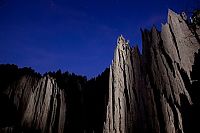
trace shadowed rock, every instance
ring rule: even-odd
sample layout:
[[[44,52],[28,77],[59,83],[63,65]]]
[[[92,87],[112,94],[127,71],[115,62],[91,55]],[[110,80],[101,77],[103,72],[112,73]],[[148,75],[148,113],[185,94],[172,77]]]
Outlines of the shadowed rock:
[[[191,73],[195,58],[195,55],[200,47],[197,36],[191,30],[187,23],[182,17],[171,10],[168,10],[168,23],[162,26],[162,30],[160,33],[154,26],[150,31],[146,30],[142,31],[143,50],[142,55],[140,55],[137,47],[131,48],[124,38],[121,35],[118,40],[113,62],[110,68],[109,97],[107,108],[107,116],[104,125],[104,133],[133,133],[131,132],[139,133],[148,132],[157,133],[178,133],[176,132],[182,133],[188,131],[189,125],[193,125],[195,122],[188,123],[187,120],[191,114],[190,112],[196,110],[191,106],[198,106],[194,102],[189,92],[190,91],[192,82],[190,73]]]
[[[0,65],[0,132],[5,133],[62,133],[66,132],[73,133],[170,133],[189,133],[192,131],[200,132],[197,121],[200,119],[199,111],[200,105],[199,95],[200,79],[200,41],[199,37],[200,29],[195,25],[187,22],[185,14],[180,15],[170,10],[168,12],[168,22],[162,25],[162,30],[158,31],[155,26],[150,30],[142,30],[142,42],[143,48],[141,54],[137,46],[131,48],[129,42],[122,35],[117,38],[117,46],[114,53],[114,58],[109,69],[107,69],[100,75],[89,80],[85,77],[68,72],[62,73],[60,69],[56,72],[49,72],[42,76],[30,68],[19,68],[14,65]]]
[[[16,108],[17,114],[18,123],[15,125],[18,126],[14,128],[14,130],[18,130],[18,132],[29,132],[34,130],[38,132],[50,132],[48,133],[55,132],[62,133],[64,130],[66,107],[64,92],[58,88],[58,87],[54,80],[48,76],[46,76],[40,79],[38,78],[34,78],[30,76],[23,76],[20,80],[10,86],[9,87],[4,93],[8,98],[10,102],[12,102]]]

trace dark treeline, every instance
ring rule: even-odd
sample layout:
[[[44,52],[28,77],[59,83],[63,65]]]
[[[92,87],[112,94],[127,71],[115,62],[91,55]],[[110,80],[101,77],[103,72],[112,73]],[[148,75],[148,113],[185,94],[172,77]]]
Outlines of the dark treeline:
[[[90,133],[94,132],[98,133],[99,132],[103,132],[103,124],[105,112],[106,111],[105,107],[107,100],[108,89],[109,83],[109,70],[107,67],[103,73],[94,78],[88,80],[86,76],[77,75],[73,73],[65,72],[62,73],[61,70],[54,72],[48,72],[43,75],[44,76],[50,75],[49,76],[54,78],[59,88],[65,90],[66,108],[67,112],[66,113],[65,132],[73,132],[80,133],[85,132]],[[19,68],[15,65],[5,64],[7,65],[0,65],[0,104],[5,108],[0,111],[0,127],[3,127],[15,125],[18,122],[15,117],[17,115],[15,111],[15,107],[3,93],[9,86],[18,81],[24,76],[29,76],[40,79],[43,76],[40,74],[35,72],[33,69],[25,67],[26,68]]]
[[[96,133],[101,132],[103,132],[102,128],[103,126],[104,117],[105,113],[105,107],[107,100],[108,89],[109,83],[109,69],[107,68],[104,72],[96,77],[89,80],[84,76],[77,75],[73,73],[66,72],[62,73],[60,69],[56,72],[49,72],[45,74],[55,78],[57,82],[59,87],[65,90],[66,94],[67,108],[67,118],[66,130],[70,132],[91,132],[95,131]]]
[[[19,67],[13,64],[3,64],[1,65],[0,66],[0,85],[1,87],[0,92],[4,91],[9,85],[18,80],[23,76],[28,75],[39,78],[41,78],[41,74],[40,74],[36,72],[31,68],[30,67],[18,68]]]

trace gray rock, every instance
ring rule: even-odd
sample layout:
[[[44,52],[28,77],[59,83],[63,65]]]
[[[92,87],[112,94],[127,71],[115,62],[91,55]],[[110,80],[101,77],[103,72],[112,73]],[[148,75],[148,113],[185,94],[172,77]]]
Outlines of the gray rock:
[[[144,132],[149,133],[149,132],[156,133],[169,133],[184,132],[185,129],[183,123],[185,122],[183,111],[184,102],[188,102],[188,106],[192,106],[193,104],[189,90],[188,83],[192,83],[191,77],[192,67],[194,63],[194,58],[200,47],[198,39],[182,17],[171,10],[168,10],[168,23],[162,26],[162,30],[160,33],[154,26],[150,31],[146,30],[142,31],[143,51],[141,56],[137,47],[131,48],[124,38],[121,35],[118,39],[117,47],[115,52],[114,59],[110,68],[109,96],[106,119],[104,125],[104,133],[131,133],[133,132],[138,133]]]
[[[30,76],[24,76],[17,82],[6,90],[5,94],[8,95],[9,99],[12,99],[15,106],[16,106],[19,117],[20,122],[18,126],[19,126],[22,133],[24,129],[27,130],[33,130],[39,131],[42,133],[46,132],[50,133],[54,132],[58,133],[62,133],[64,132],[64,128],[66,111],[66,105],[65,98],[63,90],[59,89],[54,79],[48,76],[46,76],[40,79],[34,78]]]
[[[86,78],[83,84],[79,83],[77,79],[66,80],[58,79],[57,81],[48,75],[43,77],[37,76],[21,76],[19,72],[11,81],[2,86],[6,88],[1,89],[0,98],[2,106],[7,106],[3,109],[1,116],[4,123],[0,123],[0,132],[5,133],[39,132],[44,133],[64,133],[64,127],[66,132],[99,132],[103,130],[104,133],[183,133],[190,132],[193,128],[198,129],[198,124],[195,123],[199,116],[199,109],[200,102],[198,97],[200,80],[197,75],[200,73],[198,57],[200,49],[199,28],[192,28],[186,23],[186,16],[177,14],[171,10],[168,11],[168,22],[162,25],[162,30],[158,31],[155,26],[150,30],[142,30],[142,37],[143,49],[141,55],[137,46],[131,48],[128,42],[122,35],[118,37],[117,44],[114,55],[114,58],[110,66],[109,87],[108,94],[103,95],[108,91],[99,91],[103,94],[100,95],[93,92],[89,92],[85,86],[88,86]],[[102,106],[94,110],[96,110],[104,106],[105,101],[106,110],[104,126],[97,124],[102,124],[103,119],[93,124],[93,117],[97,114],[103,114],[104,110],[102,110],[89,116],[93,108],[98,107],[90,104],[96,104],[87,100],[102,101],[98,97],[94,100],[94,96],[98,96],[103,97]],[[16,121],[9,120],[17,114]],[[16,67],[10,66],[14,70],[18,70]],[[94,85],[88,90],[94,90]],[[90,81],[95,84],[98,81]],[[74,82],[76,83],[66,84],[69,82]],[[23,71],[27,72],[28,68]],[[6,116],[2,117],[5,112]],[[13,114],[9,117],[6,115]],[[56,84],[59,83],[60,88]],[[194,72],[198,73],[195,76]],[[64,93],[64,87],[66,90]],[[85,120],[89,117],[89,120]]]

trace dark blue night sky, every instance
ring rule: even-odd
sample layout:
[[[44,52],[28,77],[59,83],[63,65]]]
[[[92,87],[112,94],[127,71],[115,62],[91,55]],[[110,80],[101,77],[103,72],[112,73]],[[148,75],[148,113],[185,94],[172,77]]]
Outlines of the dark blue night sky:
[[[158,27],[160,27],[160,23],[166,23],[168,7],[177,12],[194,8],[198,5],[199,0],[128,0],[0,0],[0,64],[12,63],[22,67],[26,66],[31,67],[38,72],[43,73],[49,71],[54,71],[60,69],[63,71],[68,71],[92,77],[101,73],[111,62],[116,44],[117,37],[121,34],[127,39],[130,40],[131,46],[138,44],[141,49],[141,37],[140,28],[149,28],[154,24]]]

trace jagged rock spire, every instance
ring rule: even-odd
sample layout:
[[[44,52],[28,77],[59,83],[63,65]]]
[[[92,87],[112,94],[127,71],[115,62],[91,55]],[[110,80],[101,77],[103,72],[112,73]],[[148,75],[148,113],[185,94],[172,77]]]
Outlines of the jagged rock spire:
[[[5,120],[0,117],[0,132],[4,133],[27,132],[55,133],[72,132],[101,132],[101,124],[92,123],[96,118],[85,122],[84,120],[89,118],[87,114],[85,119],[79,119],[82,108],[88,114],[93,113],[93,109],[98,110],[99,105],[97,101],[105,98],[106,100],[101,102],[103,107],[106,101],[106,117],[103,132],[106,133],[187,133],[193,131],[199,132],[199,125],[196,121],[200,119],[200,107],[199,92],[200,80],[199,75],[200,69],[199,65],[200,51],[200,44],[199,37],[200,29],[192,29],[185,21],[184,17],[176,13],[169,9],[168,14],[168,23],[162,25],[162,30],[158,31],[155,26],[150,30],[146,30],[142,31],[143,51],[141,55],[137,46],[132,48],[129,45],[129,43],[122,35],[117,38],[117,46],[114,54],[114,58],[110,67],[108,96],[106,92],[102,91],[106,95],[97,95],[95,91],[91,93],[86,89],[86,91],[75,91],[73,90],[80,89],[81,85],[76,78],[72,78],[62,81],[58,78],[54,79],[50,76],[38,76],[34,74],[27,75],[14,73],[13,77],[17,76],[7,84],[3,84],[2,91],[0,94],[1,104],[3,112],[0,116],[6,114]],[[14,121],[8,122],[7,115],[11,114],[10,118],[16,117]],[[91,96],[87,101],[92,100],[95,102],[85,102],[83,97]],[[96,101],[94,96],[102,96]],[[62,83],[67,81],[76,85]],[[106,82],[104,87],[100,86],[104,90],[108,84]],[[1,81],[6,76],[1,74]],[[83,128],[80,124],[87,123]],[[90,107],[85,110],[82,106]],[[72,113],[77,117],[70,117]],[[77,126],[82,129],[76,131]],[[104,111],[104,107],[98,114]],[[92,85],[91,90],[96,87]],[[89,106],[94,103],[96,106]],[[84,83],[84,87],[89,86]],[[60,88],[66,88],[65,91]],[[96,116],[95,112],[92,116]],[[78,120],[81,120],[79,124]],[[89,93],[89,95],[84,94]]]
[[[121,50],[125,50],[125,49],[130,47],[129,44],[129,40],[127,40],[121,35],[120,35],[117,40],[117,48],[115,48]]]
[[[119,43],[117,44],[122,44],[126,43],[126,41],[122,34],[118,37],[117,41]]]
[[[107,133],[150,133],[148,132],[157,133],[174,133],[178,132],[182,133],[186,132],[188,125],[186,125],[188,117],[193,117],[190,113],[192,110],[193,103],[190,92],[192,87],[190,85],[192,82],[190,73],[193,67],[195,54],[200,49],[200,45],[197,38],[191,30],[181,15],[178,14],[169,9],[168,12],[168,23],[163,25],[161,33],[154,26],[150,31],[146,30],[142,31],[143,51],[141,56],[137,48],[131,48],[122,35],[118,39],[118,44],[115,53],[114,59],[110,69],[109,96],[106,120],[104,126],[104,132]],[[186,113],[185,110],[191,110]],[[199,34],[199,31],[195,32]]]

